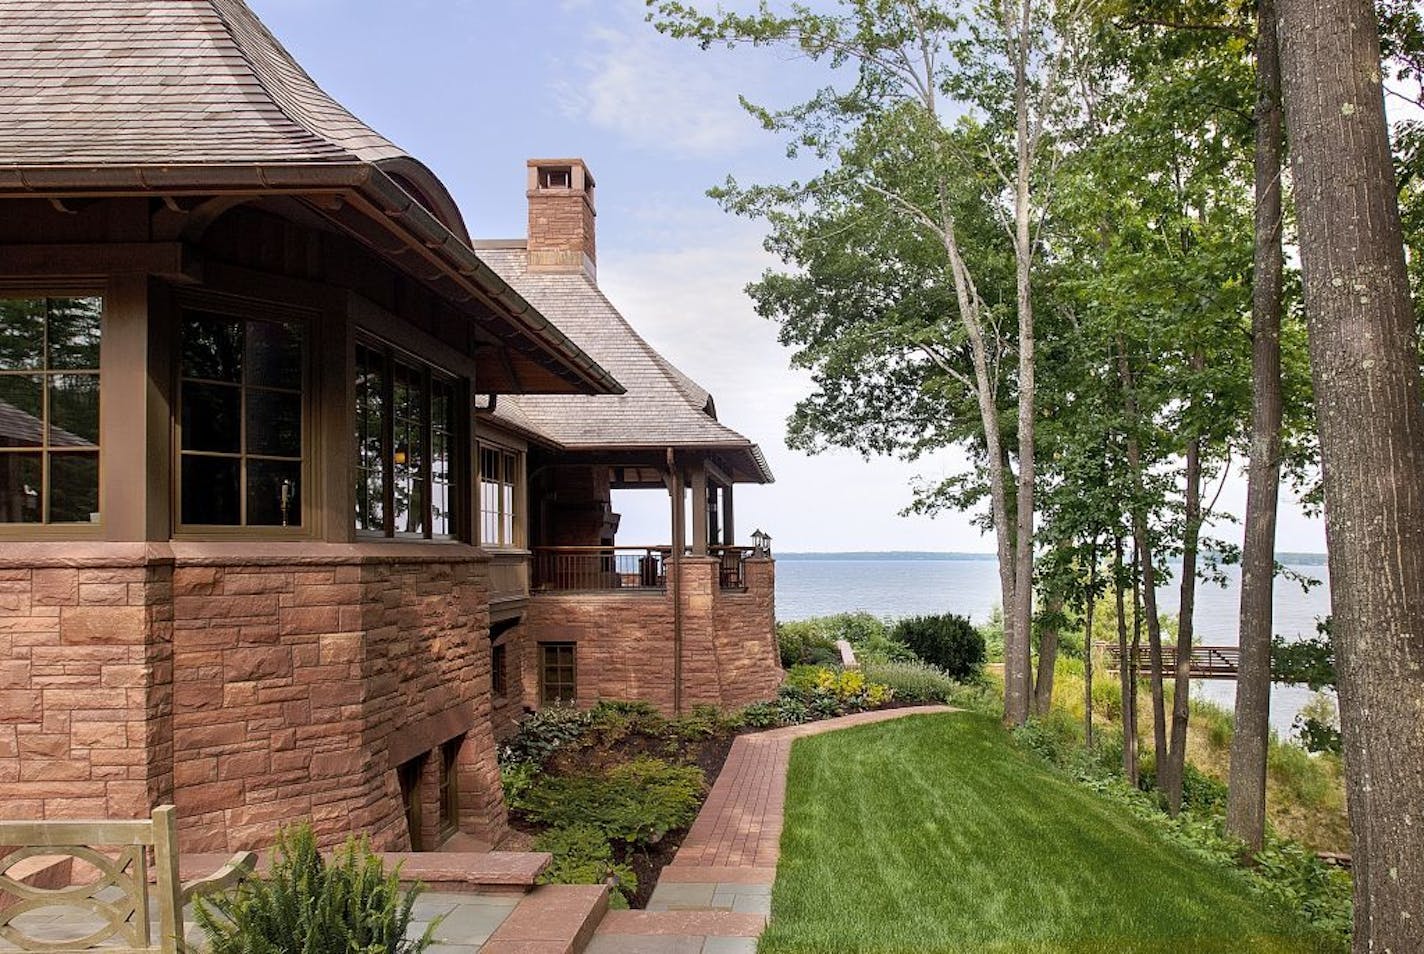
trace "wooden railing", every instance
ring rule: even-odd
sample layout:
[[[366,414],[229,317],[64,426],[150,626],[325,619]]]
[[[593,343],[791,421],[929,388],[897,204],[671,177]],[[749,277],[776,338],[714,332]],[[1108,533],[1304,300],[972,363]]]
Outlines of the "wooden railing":
[[[661,590],[667,587],[666,566],[672,556],[672,548],[667,546],[561,546],[533,548],[533,590],[538,591],[643,590]],[[754,547],[734,546],[710,546],[708,555],[718,561],[718,582],[722,590],[745,590],[747,585],[745,562],[756,553]]]
[[[1205,679],[1235,679],[1238,673],[1241,651],[1235,646],[1193,645],[1190,650],[1190,673],[1192,678]],[[1094,644],[1103,654],[1110,670],[1119,670],[1123,661],[1117,645],[1099,642]],[[1162,664],[1164,676],[1171,679],[1177,664],[1177,646],[1162,646]],[[1144,646],[1139,648],[1136,661],[1139,673],[1145,673],[1148,665],[1148,649]]]
[[[719,561],[719,582],[722,590],[745,590],[747,586],[745,568],[745,561],[756,552],[753,547],[732,546],[711,546],[708,553]]]
[[[640,590],[663,590],[666,585],[665,564],[671,553],[670,547],[596,546],[567,546],[563,547],[537,547],[533,549],[534,572],[534,589],[538,591]]]

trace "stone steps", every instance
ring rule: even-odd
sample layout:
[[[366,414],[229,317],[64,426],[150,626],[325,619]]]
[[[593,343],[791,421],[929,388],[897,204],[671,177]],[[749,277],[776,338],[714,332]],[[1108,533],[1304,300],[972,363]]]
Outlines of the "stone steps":
[[[480,954],[583,954],[608,911],[611,887],[604,885],[542,885],[527,894],[480,949]]]

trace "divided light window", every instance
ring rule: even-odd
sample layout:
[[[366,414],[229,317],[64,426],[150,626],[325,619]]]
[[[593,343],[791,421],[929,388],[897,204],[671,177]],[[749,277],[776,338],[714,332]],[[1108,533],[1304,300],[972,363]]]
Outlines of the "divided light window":
[[[576,680],[575,643],[539,643],[540,676],[540,701],[546,705],[573,704],[576,700]]]
[[[180,523],[186,527],[302,527],[304,522],[302,482],[305,445],[303,402],[306,328],[297,322],[237,317],[189,309],[182,321],[179,401],[181,428],[179,480]]]
[[[31,297],[0,299],[0,524],[85,524],[99,521],[99,446],[101,297]]]
[[[511,547],[516,546],[517,508],[519,473],[519,457],[516,453],[492,446],[482,446],[480,450],[480,481],[481,543],[486,546]]]
[[[456,384],[452,378],[415,359],[375,342],[360,342],[356,349],[356,442],[357,448],[355,526],[360,531],[398,537],[441,538],[455,535],[455,495],[453,491],[456,415]]]

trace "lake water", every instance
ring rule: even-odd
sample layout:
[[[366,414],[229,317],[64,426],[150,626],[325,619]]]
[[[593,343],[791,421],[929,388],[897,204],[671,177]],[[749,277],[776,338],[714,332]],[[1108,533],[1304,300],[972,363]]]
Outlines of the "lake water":
[[[777,618],[786,621],[859,610],[890,619],[913,615],[956,612],[983,624],[1000,602],[997,566],[995,559],[819,559],[782,555],[777,561]],[[1278,577],[1274,593],[1275,632],[1288,638],[1315,635],[1317,619],[1330,615],[1330,604],[1325,565],[1286,564],[1292,571],[1323,581],[1307,593],[1296,583]],[[1195,619],[1198,643],[1236,646],[1239,605],[1239,567],[1227,567],[1225,587],[1202,581],[1198,585]],[[1278,685],[1273,688],[1271,722],[1277,732],[1287,736],[1296,715],[1313,694],[1304,687]],[[1194,683],[1194,692],[1230,708],[1234,705],[1235,682],[1227,680],[1200,680]],[[1174,581],[1158,588],[1159,611],[1174,614],[1179,604],[1177,585]]]

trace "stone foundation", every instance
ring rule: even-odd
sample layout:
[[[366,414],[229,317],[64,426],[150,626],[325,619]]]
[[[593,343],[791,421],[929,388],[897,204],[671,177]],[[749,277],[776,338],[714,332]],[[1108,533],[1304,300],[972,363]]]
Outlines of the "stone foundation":
[[[518,698],[521,706],[507,705],[496,711],[496,732],[508,732],[521,707],[539,707],[538,643],[567,641],[576,645],[577,704],[584,708],[602,700],[635,700],[649,702],[671,714],[675,703],[674,603],[671,586],[667,591],[617,591],[545,593],[532,596],[523,624],[508,634],[511,665],[510,698]],[[718,564],[716,560],[687,558],[681,565],[683,710],[702,704],[731,709],[774,696],[782,677],[775,637],[774,594],[774,561],[767,559],[746,562],[747,590],[722,590],[718,584]]]
[[[233,850],[268,845],[278,824],[310,817],[323,844],[337,842],[351,832],[368,832],[378,849],[410,848],[397,767],[458,739],[459,830],[488,841],[503,833],[504,819],[490,718],[487,560],[474,548],[417,545],[187,544],[164,546],[26,544],[9,547],[0,562],[0,794],[6,818],[140,817],[165,800],[178,805],[182,849],[189,851]],[[434,761],[426,759],[419,794],[426,820],[438,818]]]

